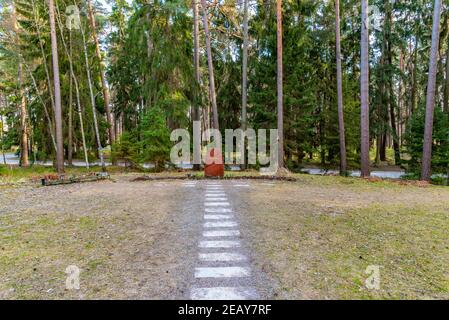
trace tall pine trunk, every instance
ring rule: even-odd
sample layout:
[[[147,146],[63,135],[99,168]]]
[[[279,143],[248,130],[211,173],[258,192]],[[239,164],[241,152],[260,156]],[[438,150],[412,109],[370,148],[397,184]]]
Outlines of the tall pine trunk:
[[[23,81],[23,67],[22,63],[19,63],[18,72],[19,89],[20,97],[20,115],[21,133],[20,148],[21,146],[20,153],[20,167],[29,167],[29,154],[28,131],[28,116],[26,99]]]
[[[54,82],[55,106],[55,117],[57,153],[56,158],[56,169],[59,174],[64,174],[64,152],[63,143],[62,120],[61,91],[60,85],[59,64],[58,49],[56,32],[55,21],[54,0],[48,0],[49,11],[50,25],[51,44],[52,52],[53,70]]]
[[[28,114],[27,110],[25,93],[23,81],[23,66],[21,61],[19,61],[18,68],[18,78],[19,90],[20,102],[19,100],[20,108],[19,106],[20,114],[20,165],[23,167],[29,167],[29,156],[28,133],[28,125],[27,127],[28,119]],[[13,26],[16,37],[17,45],[19,41],[19,29],[17,21],[17,15],[15,5],[13,7]]]
[[[206,46],[208,65],[209,78],[209,82],[210,100],[212,105],[213,123],[213,128],[219,131],[219,124],[218,111],[216,97],[214,70],[210,35],[208,17],[208,12],[206,0],[201,0],[203,12],[203,20],[206,42]]]
[[[0,112],[0,133],[1,147],[1,151],[3,159],[3,162],[5,166],[7,165],[5,152],[4,147],[4,121],[3,116]],[[4,104],[4,107],[6,107],[6,97],[5,97],[2,95],[0,95],[0,104]]]
[[[342,75],[341,48],[340,21],[340,0],[335,0],[336,18],[336,50],[337,82],[338,109],[339,130],[340,148],[340,175],[347,175],[347,165],[346,144],[345,131],[344,116],[343,93]]]
[[[93,83],[92,76],[89,61],[88,48],[86,40],[85,33],[83,26],[80,27],[82,37],[84,53],[84,57],[87,77],[92,110],[94,127],[95,134],[98,150],[98,154],[100,158],[101,165],[103,172],[106,172],[106,166],[104,158],[104,152],[101,140],[97,117],[96,104]]]
[[[207,66],[208,64],[209,78],[209,87],[210,101],[212,105],[213,128],[220,131],[220,126],[218,122],[217,93],[215,89],[215,84],[214,65],[212,55],[212,51],[210,35],[209,26],[209,20],[207,16],[207,5],[206,0],[201,0],[201,4],[203,8],[203,16],[204,32],[206,36]]]
[[[87,0],[88,8],[89,20],[91,28],[92,35],[95,45],[96,50],[96,54],[99,64],[101,81],[104,99],[104,105],[106,113],[107,121],[109,126],[108,130],[110,143],[113,144],[115,140],[114,124],[110,108],[110,92],[106,81],[105,72],[105,68],[101,53],[99,42],[97,35],[96,28],[96,24],[91,0]]]
[[[403,80],[402,75],[399,80],[398,89],[398,133],[399,143],[401,147],[403,144],[403,134],[404,130],[403,127],[404,123],[403,118]],[[400,70],[401,76],[404,72],[404,54],[403,50],[401,50],[400,59]]]
[[[194,100],[193,121],[199,121],[201,120],[199,100],[199,96],[200,80],[201,76],[200,71],[200,65],[199,42],[199,24],[200,20],[199,13],[198,0],[192,0],[193,11],[194,15],[194,62],[195,84],[195,95]],[[198,149],[194,150],[195,154],[201,154],[201,145],[202,144],[198,143],[193,145]],[[201,165],[195,162],[193,170],[198,171],[201,169]]]
[[[282,16],[282,0],[277,0],[276,17],[277,15],[277,100],[278,134],[278,165],[280,169],[285,167],[284,160],[285,155],[284,152],[284,136],[283,109],[283,39]]]
[[[247,109],[248,87],[248,48],[249,38],[248,31],[249,27],[248,25],[249,13],[248,4],[249,0],[244,0],[244,4],[243,29],[243,35],[242,70],[242,114],[241,127],[244,132],[247,130]],[[247,169],[247,159],[246,142],[244,142],[245,150],[243,169]]]
[[[430,57],[428,81],[426,104],[426,113],[425,126],[424,141],[422,163],[422,168],[421,179],[424,181],[430,181],[431,177],[431,164],[433,140],[433,126],[435,102],[436,80],[439,46],[440,24],[441,10],[442,0],[435,0],[432,34],[432,43]]]
[[[78,81],[74,71],[73,61],[72,38],[72,31],[69,27],[69,42],[68,49],[66,43],[64,39],[63,28],[61,20],[61,17],[58,5],[56,5],[56,11],[57,15],[56,16],[58,24],[62,42],[67,58],[69,62],[69,66],[71,81],[73,81],[74,86],[75,90],[77,109],[78,116],[79,118],[81,135],[86,168],[88,171],[90,167],[88,159],[88,152],[85,135],[84,124],[82,114],[82,110],[80,97],[80,93]]]
[[[412,94],[411,100],[410,115],[409,115],[411,119],[411,117],[417,109],[418,103],[418,50],[418,37],[416,36],[415,46],[413,54],[413,61],[412,65],[413,70],[412,75],[412,89],[411,96]]]
[[[444,110],[446,114],[449,114],[449,44],[446,53],[446,69],[445,74],[446,72],[445,81],[444,102]]]
[[[69,166],[73,166],[73,79],[70,74],[69,89],[69,98],[68,119],[68,143],[67,158],[68,164]]]
[[[393,14],[391,4],[388,2],[386,2],[386,15],[385,19],[387,28],[386,45],[388,68],[389,66],[388,79],[388,85],[387,92],[390,116],[390,122],[392,133],[393,144],[395,160],[395,164],[399,165],[401,162],[399,139],[398,131],[396,125],[396,111],[395,113],[396,106],[394,90],[392,69],[393,67],[393,51],[392,47],[393,45],[392,38],[393,18]]]
[[[370,177],[370,160],[369,153],[370,149],[369,122],[369,31],[368,8],[368,0],[362,0],[362,21],[361,44],[361,177]]]

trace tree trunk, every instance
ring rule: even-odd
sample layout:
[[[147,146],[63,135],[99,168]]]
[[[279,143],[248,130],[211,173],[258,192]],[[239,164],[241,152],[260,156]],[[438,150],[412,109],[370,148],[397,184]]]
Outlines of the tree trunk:
[[[284,135],[283,126],[284,128],[283,119],[283,41],[282,18],[282,0],[277,0],[277,7],[276,11],[277,19],[277,99],[278,133],[278,165],[279,169],[283,168],[285,167],[284,160]]]
[[[4,147],[4,141],[3,124],[3,116],[0,116],[1,126],[1,132],[0,130],[1,138],[1,149],[3,160],[3,162],[5,166],[7,165],[5,152]]]
[[[386,162],[387,160],[387,151],[386,153],[387,145],[387,133],[385,132],[381,134],[381,143],[380,154],[380,158],[381,162]],[[388,121],[388,120],[389,119],[385,120]]]
[[[18,75],[20,98],[20,114],[21,132],[21,136],[20,147],[21,145],[20,154],[20,167],[29,167],[29,155],[28,132],[28,115],[25,95],[23,81],[23,67],[21,63],[19,63],[18,71]]]
[[[400,166],[401,162],[400,148],[399,141],[399,137],[396,125],[395,105],[394,100],[394,90],[391,82],[390,84],[390,94],[389,92],[390,100],[390,118],[392,131],[393,141],[393,145],[395,157],[395,164]]]
[[[56,169],[59,174],[64,174],[64,152],[63,143],[62,120],[61,93],[60,88],[60,79],[59,70],[58,51],[56,31],[55,22],[54,0],[48,0],[49,9],[51,42],[52,52],[53,69],[54,83],[55,105],[55,115],[56,137],[57,150],[56,161]]]
[[[69,28],[69,48],[67,48],[67,44],[65,42],[63,32],[63,28],[59,8],[60,7],[56,6],[57,12],[57,20],[60,32],[62,43],[67,57],[69,62],[69,67],[71,80],[72,80],[75,87],[75,91],[77,104],[77,110],[79,118],[80,124],[80,128],[82,139],[82,141],[86,168],[88,171],[90,167],[88,159],[88,153],[86,141],[85,137],[84,124],[82,114],[82,109],[80,99],[80,93],[78,81],[76,76],[74,72],[73,63],[72,40],[72,33]]]
[[[243,35],[242,70],[242,121],[241,126],[243,131],[246,132],[247,128],[247,109],[248,87],[248,47],[249,37],[248,33],[249,25],[248,27],[249,13],[248,5],[249,0],[244,0],[244,6],[243,29]],[[244,142],[245,149],[244,162],[242,167],[245,171],[247,168],[247,145],[245,140]]]
[[[381,148],[382,138],[381,134],[377,134],[376,141],[376,156],[375,163],[378,168],[381,164],[381,156],[380,152]]]
[[[96,49],[96,54],[99,61],[100,74],[104,99],[104,105],[109,126],[108,130],[110,143],[111,145],[115,142],[115,138],[113,122],[112,116],[110,108],[110,94],[109,89],[107,84],[104,70],[105,68],[101,53],[99,42],[97,35],[96,28],[96,24],[91,0],[87,0],[88,8],[89,19],[92,30],[92,36],[95,43]]]
[[[403,81],[402,74],[404,74],[404,54],[403,50],[401,50],[400,59],[400,70],[401,76],[399,80],[398,97],[398,135],[400,147],[402,147],[403,143],[403,131],[404,133],[403,127],[404,123],[403,118]]]
[[[7,165],[4,147],[4,123],[3,116],[0,112],[0,133],[1,145],[1,149],[3,160],[3,162],[5,166]],[[4,106],[6,106],[6,97],[0,95],[0,103],[4,103]]]
[[[395,159],[395,164],[400,166],[401,160],[398,131],[397,132],[396,121],[395,108],[396,104],[393,83],[393,76],[391,70],[393,66],[392,34],[393,20],[392,8],[389,2],[386,3],[387,9],[386,17],[387,29],[387,59],[389,67],[388,88],[388,100],[389,106],[391,127],[392,133],[394,151]]]
[[[209,80],[210,92],[210,100],[212,105],[213,121],[213,128],[219,131],[219,126],[218,111],[216,97],[215,81],[214,72],[213,59],[212,55],[211,42],[209,27],[208,16],[208,12],[206,0],[201,0],[203,12],[203,20],[206,42],[206,47],[208,63]]]
[[[73,110],[73,79],[70,74],[69,94],[68,123],[68,153],[67,157],[69,166],[73,166],[73,116],[72,118]]]
[[[361,177],[370,177],[370,162],[369,153],[370,149],[369,122],[369,32],[368,25],[369,27],[368,12],[368,0],[362,0],[362,21],[361,44]]]
[[[100,133],[98,124],[96,107],[95,96],[93,86],[92,76],[89,61],[87,44],[85,34],[84,28],[81,26],[80,28],[82,36],[84,52],[85,64],[90,95],[93,118],[94,127],[97,144],[101,165],[103,172],[106,172],[106,167],[104,159],[104,151],[102,146]]]
[[[449,114],[449,44],[446,53],[446,69],[445,73],[446,73],[444,97],[444,109],[445,113]]]
[[[387,116],[385,110],[385,106],[388,102],[388,99],[385,99],[386,95],[386,82],[385,80],[387,77],[385,73],[386,68],[385,63],[386,58],[387,54],[387,39],[388,19],[384,19],[384,23],[382,35],[381,57],[379,62],[380,74],[381,74],[378,86],[379,88],[380,97],[378,98],[377,113],[377,123],[378,127],[377,132],[377,139],[376,162],[376,166],[380,166],[382,161],[386,161],[385,132],[385,125]]]
[[[346,144],[345,131],[344,116],[343,93],[342,74],[341,51],[340,21],[340,0],[335,0],[336,18],[336,58],[337,60],[336,64],[337,68],[337,85],[338,107],[339,132],[340,144],[340,174],[344,176],[347,174],[347,167]]]
[[[199,42],[199,24],[200,20],[199,13],[198,0],[192,0],[193,9],[194,17],[194,58],[195,86],[194,108],[193,113],[193,121],[200,121],[201,119],[199,101],[199,92],[198,88],[200,87],[200,77],[201,79],[200,70],[200,65]],[[197,149],[193,151],[197,154],[201,154],[201,145],[202,144],[198,143],[194,145]],[[202,168],[200,164],[195,163],[193,167],[193,171],[198,171]]]
[[[435,0],[432,35],[432,44],[430,56],[428,83],[426,105],[426,114],[425,127],[424,140],[422,164],[422,170],[421,179],[424,181],[430,181],[431,177],[431,162],[432,156],[433,134],[433,126],[435,102],[435,98],[437,66],[439,47],[440,21],[442,0]]]
[[[29,157],[28,134],[28,130],[27,123],[28,117],[26,103],[26,99],[24,90],[23,79],[23,67],[22,62],[19,62],[18,67],[18,82],[19,86],[20,106],[19,108],[20,112],[20,131],[21,129],[20,138],[20,166],[25,167],[29,167]],[[16,37],[16,42],[20,41],[18,36],[19,30],[17,20],[17,16],[15,6],[13,6],[13,11],[12,15],[13,21],[13,27]]]
[[[88,171],[90,167],[90,166],[88,158],[88,153],[85,135],[84,124],[82,114],[82,109],[80,99],[80,95],[78,82],[72,69],[72,77],[74,81],[76,94],[77,102],[77,110],[80,123],[80,128],[82,140],[83,147],[84,157],[86,168]]]
[[[418,61],[418,38],[416,35],[415,47],[414,51],[412,79],[413,84],[412,85],[412,93],[410,113],[410,119],[412,115],[413,115],[417,108],[418,104],[418,91],[417,93],[418,87],[417,71],[418,69],[417,65]]]

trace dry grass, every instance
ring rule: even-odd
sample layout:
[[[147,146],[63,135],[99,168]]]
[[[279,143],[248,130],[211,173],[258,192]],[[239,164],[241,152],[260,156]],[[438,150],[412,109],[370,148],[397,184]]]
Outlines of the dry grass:
[[[259,254],[255,260],[279,284],[275,294],[278,298],[295,299],[449,299],[449,192],[449,188],[405,186],[390,182],[374,182],[336,177],[320,177],[302,176],[300,183],[277,183],[275,187],[258,186],[248,199],[247,224],[253,226],[253,234],[257,235],[253,242],[253,247]],[[365,288],[366,268],[371,265],[381,266],[381,291],[372,291]]]
[[[43,188],[26,187],[5,189],[0,192],[0,286],[0,299],[108,299],[145,298],[149,299],[168,298],[178,289],[170,269],[177,266],[176,251],[172,255],[159,251],[173,245],[173,239],[169,235],[176,231],[171,217],[175,204],[172,199],[183,199],[175,187],[132,183],[125,181],[117,183],[107,182],[59,187]],[[66,269],[69,265],[77,265],[81,270],[81,291],[67,291],[65,287]]]
[[[265,273],[272,280],[274,298],[297,299],[449,299],[449,189],[443,187],[404,185],[400,183],[336,177],[300,176],[298,182],[275,182],[274,186],[251,180],[251,193],[235,192],[232,200],[239,205],[245,240],[252,247],[255,269]],[[192,219],[198,210],[191,195],[177,182],[129,182],[141,174],[134,173],[116,177],[117,183],[107,181],[98,183],[40,188],[27,182],[24,186],[0,186],[0,299],[167,299],[185,296],[194,260],[184,259],[196,255],[196,236],[201,223]],[[66,291],[64,270],[70,265],[77,265],[81,271],[81,291]],[[381,291],[370,291],[364,285],[366,268],[371,265],[381,265]]]

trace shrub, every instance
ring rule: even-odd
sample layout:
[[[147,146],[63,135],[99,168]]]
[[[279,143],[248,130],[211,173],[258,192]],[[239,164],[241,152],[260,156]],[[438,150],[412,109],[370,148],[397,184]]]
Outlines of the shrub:
[[[140,162],[153,162],[158,170],[164,169],[166,163],[169,159],[171,146],[172,144],[170,140],[170,133],[166,124],[164,112],[158,107],[153,107],[143,116],[141,127],[141,138],[139,143],[140,155]]]
[[[138,159],[138,146],[135,138],[130,132],[125,132],[114,144],[111,151],[111,155],[113,162],[124,161],[126,167],[133,167]]]
[[[438,106],[435,110],[433,134],[432,163],[432,168],[435,173],[446,173],[449,165],[449,116],[443,112]],[[423,147],[425,116],[425,108],[422,107],[415,112],[407,129],[405,145],[410,156],[410,160],[407,161],[408,165],[408,171],[412,173],[419,173],[421,168]]]

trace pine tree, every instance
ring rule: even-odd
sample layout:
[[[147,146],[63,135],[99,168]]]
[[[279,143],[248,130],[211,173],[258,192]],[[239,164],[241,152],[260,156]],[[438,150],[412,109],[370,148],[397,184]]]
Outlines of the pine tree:
[[[439,46],[440,24],[441,9],[442,1],[440,0],[435,0],[434,5],[434,12],[432,34],[432,43],[430,57],[426,106],[426,114],[423,151],[421,180],[426,181],[430,181],[431,175],[431,166],[432,148],[433,142],[432,138],[434,117],[435,99],[436,81]]]
[[[63,144],[62,121],[61,91],[60,83],[59,64],[59,60],[57,39],[55,21],[54,0],[48,0],[49,15],[50,25],[50,29],[52,52],[53,69],[54,83],[55,105],[55,115],[56,135],[57,151],[56,168],[59,174],[64,174],[64,151]]]

